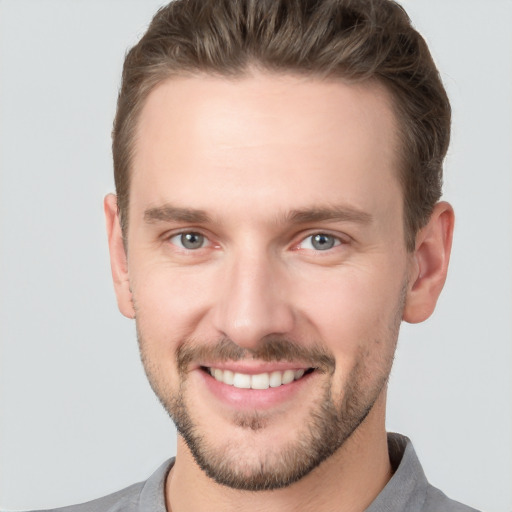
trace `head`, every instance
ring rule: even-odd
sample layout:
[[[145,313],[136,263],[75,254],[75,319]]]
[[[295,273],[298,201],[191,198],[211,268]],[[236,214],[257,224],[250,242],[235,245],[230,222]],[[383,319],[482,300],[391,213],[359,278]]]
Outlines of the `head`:
[[[411,27],[404,10],[390,1],[177,1],[158,12],[143,39],[127,54],[114,129],[114,163],[118,197],[105,200],[114,280],[121,312],[136,319],[142,360],[154,390],[175,421],[181,437],[178,461],[190,455],[205,473],[219,483],[240,489],[261,490],[289,486],[340,454],[355,432],[369,439],[384,428],[385,391],[402,318],[415,323],[429,317],[445,280],[453,222],[451,208],[439,200],[442,162],[448,141],[449,105],[424,41]]]
[[[113,133],[114,170],[117,196],[124,232],[129,221],[128,210],[132,161],[137,142],[136,135],[137,122],[148,95],[159,84],[172,77],[204,73],[229,78],[242,77],[253,67],[272,72],[293,73],[322,79],[335,78],[351,83],[378,82],[388,91],[398,123],[400,161],[397,173],[403,190],[405,241],[409,252],[415,248],[415,235],[427,222],[434,206],[441,196],[442,180],[442,163],[449,145],[451,114],[450,104],[437,70],[424,39],[413,27],[405,10],[392,0],[362,0],[230,1],[175,0],[157,13],[143,38],[126,56]]]

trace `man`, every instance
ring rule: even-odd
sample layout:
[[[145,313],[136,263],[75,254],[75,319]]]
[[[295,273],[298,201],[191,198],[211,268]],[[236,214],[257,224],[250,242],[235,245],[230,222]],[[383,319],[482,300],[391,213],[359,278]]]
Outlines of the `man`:
[[[386,434],[384,422],[387,384],[401,321],[421,322],[431,315],[446,278],[453,228],[453,208],[440,201],[442,164],[449,142],[450,106],[425,42],[412,28],[404,11],[390,0],[280,1],[177,0],[157,13],[144,38],[127,54],[113,135],[114,164],[117,196],[107,196],[105,206],[113,277],[120,311],[136,321],[142,361],[153,389],[177,425],[179,435],[176,459],[165,464],[146,482],[69,510],[230,510],[243,504],[244,510],[397,511],[468,510],[428,484],[408,438]]]

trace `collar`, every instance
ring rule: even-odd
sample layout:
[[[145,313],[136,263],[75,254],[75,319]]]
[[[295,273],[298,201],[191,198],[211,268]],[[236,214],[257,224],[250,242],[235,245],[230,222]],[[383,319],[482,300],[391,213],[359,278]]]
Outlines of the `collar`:
[[[392,477],[378,496],[366,510],[366,512],[414,512],[421,511],[427,495],[428,482],[414,449],[410,439],[402,435],[394,433],[388,433],[388,449],[390,460],[394,473]]]

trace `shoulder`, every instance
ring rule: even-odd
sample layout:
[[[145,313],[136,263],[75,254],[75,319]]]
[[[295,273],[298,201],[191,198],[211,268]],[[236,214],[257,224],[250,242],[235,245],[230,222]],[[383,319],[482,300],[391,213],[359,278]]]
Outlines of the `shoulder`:
[[[137,502],[145,482],[141,482],[98,499],[93,500],[85,503],[54,509],[34,511],[32,512],[113,512],[122,511],[131,512],[137,510]]]
[[[447,497],[443,492],[431,485],[428,485],[423,510],[425,512],[478,512],[477,510]]]
[[[33,511],[34,512],[143,512],[147,511],[156,512],[166,512],[165,499],[165,482],[168,474],[174,463],[174,459],[170,459],[159,467],[148,480],[135,484],[101,498],[76,505],[53,509]]]

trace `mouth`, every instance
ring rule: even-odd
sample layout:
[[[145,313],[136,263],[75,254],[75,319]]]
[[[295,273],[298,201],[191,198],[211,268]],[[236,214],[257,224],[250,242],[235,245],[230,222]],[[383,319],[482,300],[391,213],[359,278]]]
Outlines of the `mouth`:
[[[312,368],[307,368],[279,370],[254,374],[236,372],[231,370],[212,367],[201,367],[202,370],[219,382],[232,387],[240,389],[244,389],[265,390],[271,388],[277,388],[288,385],[312,373],[316,369]]]

